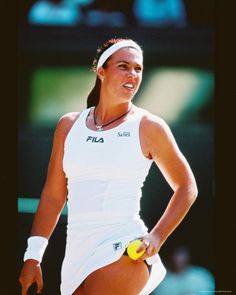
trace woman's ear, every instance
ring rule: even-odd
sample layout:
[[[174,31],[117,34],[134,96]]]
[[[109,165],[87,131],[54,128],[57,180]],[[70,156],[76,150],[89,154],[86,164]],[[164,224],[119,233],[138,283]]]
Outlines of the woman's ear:
[[[97,71],[97,75],[98,77],[101,81],[102,83],[104,79],[104,68],[103,67],[99,67]]]

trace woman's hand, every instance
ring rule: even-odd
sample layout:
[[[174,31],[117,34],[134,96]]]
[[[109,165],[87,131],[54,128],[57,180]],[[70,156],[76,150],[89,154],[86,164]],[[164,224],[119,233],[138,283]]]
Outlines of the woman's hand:
[[[41,293],[42,291],[43,285],[42,272],[41,267],[38,261],[31,259],[29,259],[25,261],[20,275],[19,280],[22,286],[22,288],[21,295],[27,295],[28,290],[33,283],[36,283],[37,285],[37,293]]]
[[[144,254],[136,261],[142,261],[158,253],[161,247],[160,238],[159,240],[158,236],[153,233],[151,233],[141,238],[138,238],[142,241],[142,245],[137,249],[137,253],[141,252],[144,250],[145,250]]]

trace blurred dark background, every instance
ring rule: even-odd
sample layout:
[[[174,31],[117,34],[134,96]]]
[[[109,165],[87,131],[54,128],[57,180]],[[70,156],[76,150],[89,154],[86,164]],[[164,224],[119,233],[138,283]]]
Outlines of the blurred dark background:
[[[215,272],[214,253],[214,81],[214,1],[196,1],[192,0],[178,1],[103,1],[90,1],[68,0],[61,1],[20,1],[18,20],[18,198],[18,239],[17,268],[20,272],[22,260],[33,219],[33,214],[45,179],[52,143],[52,137],[56,123],[62,114],[71,111],[79,111],[85,106],[87,93],[93,85],[95,77],[90,69],[97,47],[110,37],[130,37],[139,43],[144,49],[144,75],[139,94],[134,98],[134,103],[164,118],[170,126],[180,148],[190,164],[195,175],[199,190],[199,197],[184,220],[165,243],[160,252],[164,264],[168,259],[169,253],[179,245],[185,245],[190,249],[192,263],[206,267],[214,276]],[[157,167],[153,165],[146,180],[141,201],[141,215],[149,228],[153,227],[163,212],[171,195],[171,191]],[[42,264],[45,282],[44,295],[59,294],[60,268],[64,253],[66,230],[66,211],[65,209],[52,236]]]

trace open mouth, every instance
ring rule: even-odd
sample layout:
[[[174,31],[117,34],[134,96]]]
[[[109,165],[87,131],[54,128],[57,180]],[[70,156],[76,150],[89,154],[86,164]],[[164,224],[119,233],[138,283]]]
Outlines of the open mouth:
[[[133,90],[134,89],[134,85],[129,83],[125,84],[124,83],[123,87],[129,90]]]

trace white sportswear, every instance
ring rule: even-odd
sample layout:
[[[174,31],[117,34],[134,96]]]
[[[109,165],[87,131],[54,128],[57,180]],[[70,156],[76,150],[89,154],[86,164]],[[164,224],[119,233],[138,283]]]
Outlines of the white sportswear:
[[[153,161],[144,157],[141,149],[139,135],[139,125],[145,111],[134,106],[134,113],[129,115],[123,123],[111,129],[103,131],[93,131],[86,126],[86,119],[92,108],[84,110],[74,124],[69,132],[65,141],[63,166],[68,182],[68,218],[66,248],[62,269],[61,295],[71,295],[90,273],[119,259],[125,250],[129,242],[148,233],[147,228],[139,216],[141,192],[141,188]],[[146,261],[152,265],[150,278],[140,295],[148,295],[159,284],[167,273],[158,254]]]

